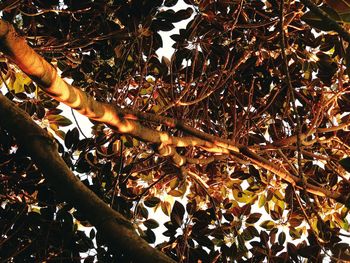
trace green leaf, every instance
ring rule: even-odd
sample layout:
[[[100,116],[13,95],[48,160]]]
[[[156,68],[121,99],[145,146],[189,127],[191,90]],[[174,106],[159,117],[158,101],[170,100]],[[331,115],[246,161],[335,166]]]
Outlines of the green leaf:
[[[148,198],[148,199],[144,201],[144,205],[148,207],[155,207],[161,200],[157,197],[152,197]]]
[[[283,245],[286,239],[286,235],[285,232],[281,232],[278,237],[278,243],[281,245]]]
[[[301,230],[299,230],[293,227],[290,227],[289,231],[289,235],[294,239],[297,239],[301,237]]]
[[[48,116],[47,117],[48,121],[49,119],[50,124],[54,124],[58,126],[68,126],[72,124],[72,123],[69,119],[64,116],[60,115],[50,115]]]
[[[143,222],[143,223],[147,228],[154,229],[159,227],[159,223],[155,220],[153,219],[149,219]]]

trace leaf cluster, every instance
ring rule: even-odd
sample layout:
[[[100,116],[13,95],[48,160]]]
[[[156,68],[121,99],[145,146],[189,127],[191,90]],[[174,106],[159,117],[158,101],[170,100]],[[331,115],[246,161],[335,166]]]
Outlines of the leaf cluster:
[[[185,1],[186,7],[175,11],[176,0],[156,1],[126,0],[43,1],[33,0],[1,4],[4,19],[16,24],[33,48],[61,71],[61,75],[96,99],[119,107],[179,119],[199,130],[253,149],[257,153],[308,184],[347,196],[350,188],[349,175],[350,170],[349,149],[350,142],[349,47],[339,36],[317,26],[314,18],[299,1],[290,1],[285,6],[284,33],[286,37],[286,58],[295,100],[288,87],[281,54],[280,1]],[[143,238],[179,262],[290,262],[298,262],[305,257],[316,263],[329,256],[349,261],[349,247],[341,236],[349,230],[348,205],[320,194],[306,191],[302,185],[293,186],[271,172],[252,163],[247,159],[230,156],[220,160],[203,164],[186,164],[187,173],[168,158],[158,155],[156,146],[124,134],[120,134],[100,123],[93,122],[91,135],[73,118],[65,116],[56,101],[52,100],[8,62],[4,60],[0,64],[7,97],[29,113],[33,120],[53,134],[65,162],[81,181],[114,209],[132,221]],[[17,145],[15,140],[0,127],[0,184],[1,259],[27,262],[58,260],[80,263],[83,254],[86,262],[113,262],[125,260],[123,253],[115,248],[107,248],[102,237],[92,228],[88,234],[80,229],[90,226],[82,214],[61,200],[43,178],[40,171]],[[164,42],[164,32],[172,32],[178,23],[187,20],[187,24],[171,35],[173,55],[159,58],[157,50],[170,44]],[[190,158],[203,159],[217,156],[197,147],[178,148],[179,154]],[[145,126],[168,132],[175,136],[186,135],[182,130],[144,121]],[[302,122],[298,131],[297,118]],[[160,212],[165,220],[156,217]],[[302,175],[298,170],[300,163]]]

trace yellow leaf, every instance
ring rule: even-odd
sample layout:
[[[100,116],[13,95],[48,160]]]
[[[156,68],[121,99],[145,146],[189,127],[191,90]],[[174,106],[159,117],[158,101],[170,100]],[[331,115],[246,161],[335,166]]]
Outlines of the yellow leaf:
[[[160,73],[160,70],[156,67],[154,67],[153,72],[156,76],[157,75]]]
[[[260,225],[260,227],[267,229],[265,230],[270,230],[275,227],[275,223],[272,221],[270,220],[267,220],[263,221]]]
[[[260,208],[265,205],[266,201],[266,196],[263,194],[261,194],[259,198],[258,207]]]
[[[55,130],[55,134],[63,140],[64,140],[65,137],[65,133],[63,131],[59,130]]]
[[[154,78],[152,77],[147,77],[146,80],[148,83],[154,83]]]
[[[166,201],[162,201],[161,204],[161,208],[164,214],[168,216],[170,215],[171,211],[171,205],[170,203]]]
[[[22,73],[16,73],[15,76],[15,80],[13,84],[12,88],[16,94],[17,93],[24,92],[24,85],[29,85],[31,83],[31,79],[27,76]]]
[[[139,141],[137,139],[133,138],[132,140],[133,142],[133,146],[138,146],[139,145]]]
[[[156,113],[160,110],[160,106],[158,105],[153,105],[151,109],[154,113]]]
[[[54,123],[50,123],[49,127],[50,125],[50,127],[53,131],[57,131],[58,129],[58,125],[57,125]]]
[[[179,185],[179,181],[177,177],[174,177],[169,183],[169,187],[173,190],[174,189]]]

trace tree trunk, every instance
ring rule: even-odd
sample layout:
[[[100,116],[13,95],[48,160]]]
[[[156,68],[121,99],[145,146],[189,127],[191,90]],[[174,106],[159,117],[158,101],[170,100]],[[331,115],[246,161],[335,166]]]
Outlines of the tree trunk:
[[[47,180],[62,198],[72,205],[87,218],[89,222],[97,228],[97,230],[111,247],[116,247],[134,262],[162,262],[166,263],[175,262],[164,254],[152,247],[136,233],[131,223],[120,214],[112,209],[81,182],[70,170],[58,153],[56,144],[48,134],[42,129],[22,110],[0,93],[0,125],[15,137],[20,147],[24,147],[26,151],[40,169]]]

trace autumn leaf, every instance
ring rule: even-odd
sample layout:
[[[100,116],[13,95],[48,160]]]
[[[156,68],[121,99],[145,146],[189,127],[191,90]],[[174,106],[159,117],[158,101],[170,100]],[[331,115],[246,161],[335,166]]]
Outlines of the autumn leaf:
[[[14,79],[14,81],[10,81],[9,86],[10,90],[12,90],[16,93],[20,93],[25,91],[24,85],[28,85],[33,82],[32,81],[28,76],[22,73],[16,73]]]

